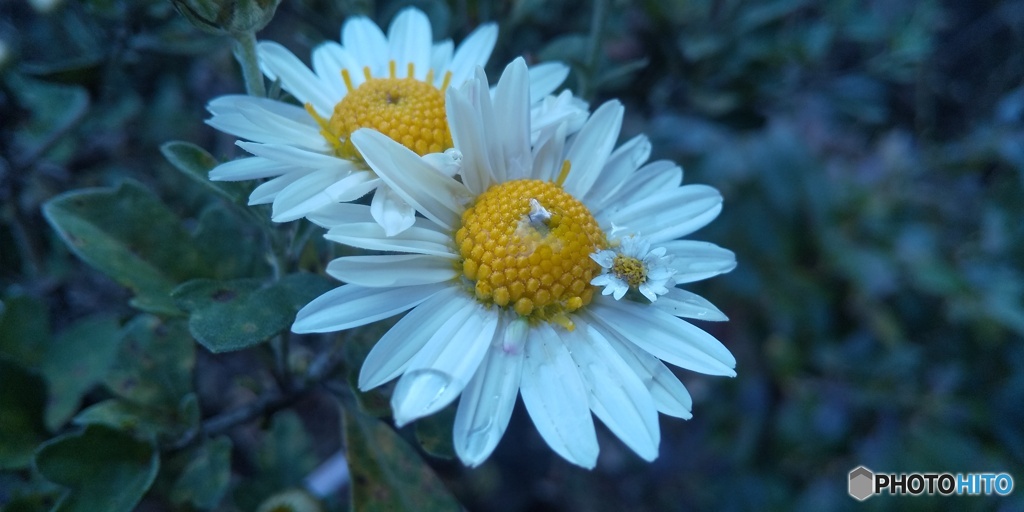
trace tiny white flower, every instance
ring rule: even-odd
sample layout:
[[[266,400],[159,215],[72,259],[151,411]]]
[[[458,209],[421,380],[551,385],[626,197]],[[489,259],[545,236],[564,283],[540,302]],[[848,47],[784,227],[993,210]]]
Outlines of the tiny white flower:
[[[649,241],[635,235],[630,235],[619,240],[619,246],[612,249],[606,249],[593,253],[590,257],[602,267],[603,273],[590,281],[592,285],[605,287],[602,295],[612,295],[618,301],[631,289],[636,289],[651,302],[655,302],[658,296],[669,293],[667,285],[676,272],[670,265],[672,258],[666,255],[667,250],[662,246],[651,250]]]

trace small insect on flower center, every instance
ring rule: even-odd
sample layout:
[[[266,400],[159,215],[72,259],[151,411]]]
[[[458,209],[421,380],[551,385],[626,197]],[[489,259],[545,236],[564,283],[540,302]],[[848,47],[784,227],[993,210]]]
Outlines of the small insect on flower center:
[[[390,64],[390,76],[385,78],[372,78],[368,67],[364,69],[365,81],[357,86],[353,86],[348,70],[341,71],[349,92],[336,105],[330,118],[325,120],[308,105],[307,109],[320,125],[322,134],[334,148],[337,156],[353,160],[362,160],[361,156],[350,140],[351,134],[360,128],[373,128],[420,155],[444,151],[454,146],[446,118],[444,89],[448,86],[448,75],[440,89],[434,86],[432,70],[424,80],[415,79],[413,65],[409,65],[407,78],[396,77],[394,60]]]
[[[646,282],[647,276],[647,271],[643,262],[636,258],[619,254],[615,256],[611,270],[615,275],[627,283],[630,287],[635,288]]]
[[[589,284],[592,278],[601,272],[601,268],[588,255],[607,246],[606,238],[590,211],[557,184],[538,180],[516,180],[495,185],[481,195],[462,215],[462,225],[456,230],[455,241],[461,256],[460,265],[463,275],[472,285],[476,297],[480,302],[514,310],[518,315],[534,320],[545,320],[572,329],[573,325],[566,315],[590,303],[595,287]]]

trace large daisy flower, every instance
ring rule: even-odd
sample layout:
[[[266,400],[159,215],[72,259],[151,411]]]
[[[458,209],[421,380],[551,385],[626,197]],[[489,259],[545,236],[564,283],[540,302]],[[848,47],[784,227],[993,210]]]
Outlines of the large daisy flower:
[[[488,457],[502,437],[519,394],[542,438],[562,457],[582,467],[593,468],[599,451],[591,412],[644,460],[656,458],[660,439],[658,412],[689,419],[692,400],[683,385],[662,361],[705,374],[734,376],[735,358],[716,338],[679,317],[724,320],[724,315],[707,301],[674,285],[729,272],[735,265],[734,253],[705,242],[675,240],[709,223],[720,212],[722,198],[716,189],[702,185],[681,186],[682,169],[668,161],[646,163],[651,147],[643,135],[615,148],[624,109],[615,100],[599,107],[575,135],[567,138],[564,125],[548,127],[532,149],[528,72],[522,59],[508,65],[491,98],[483,72],[456,91],[449,91],[447,106],[455,146],[461,153],[461,181],[443,175],[412,151],[371,129],[354,132],[353,143],[380,178],[399,196],[423,214],[409,230],[391,238],[374,222],[367,206],[344,204],[320,212],[318,221],[330,226],[327,239],[361,248],[397,254],[340,257],[328,265],[329,274],[348,283],[319,297],[298,312],[294,332],[321,332],[348,329],[408,311],[375,345],[362,366],[358,386],[366,391],[398,378],[391,403],[398,426],[439,411],[460,396],[453,432],[455,450],[464,463],[477,466]]]
[[[371,203],[374,219],[394,235],[412,225],[415,210],[391,190],[369,169],[351,137],[358,128],[372,128],[390,137],[418,155],[435,154],[428,160],[442,172],[457,168],[459,153],[450,150],[453,145],[445,113],[445,90],[463,83],[489,58],[497,37],[497,27],[492,22],[478,27],[455,49],[450,39],[434,44],[429,19],[416,8],[405,8],[395,17],[386,35],[367,17],[350,17],[341,30],[341,43],[326,42],[313,49],[311,70],[278,42],[259,42],[258,53],[266,77],[276,81],[304,107],[270,99],[239,95],[222,96],[209,103],[209,125],[245,140],[236,143],[254,156],[224,163],[211,171],[210,179],[233,181],[270,178],[251,193],[249,204],[272,204],[272,219],[279,222],[295,220],[335,202],[353,201],[375,190]],[[540,99],[534,108],[539,122],[554,123],[567,116],[579,116],[580,106],[570,95]],[[531,85],[538,98],[549,96],[567,76],[568,67],[551,62],[531,69]]]

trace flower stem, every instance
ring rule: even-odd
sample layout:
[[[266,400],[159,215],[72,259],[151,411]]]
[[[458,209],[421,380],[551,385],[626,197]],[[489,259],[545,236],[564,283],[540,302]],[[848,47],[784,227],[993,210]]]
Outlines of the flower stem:
[[[580,82],[580,96],[589,99],[595,92],[595,85],[598,79],[598,64],[605,21],[607,16],[608,0],[595,0],[592,4],[592,14],[590,30],[585,57],[583,78]]]
[[[241,66],[246,85],[247,93],[252,96],[265,97],[266,93],[262,72],[260,69],[256,49],[256,43],[255,32],[251,30],[234,34],[235,42],[235,56]]]

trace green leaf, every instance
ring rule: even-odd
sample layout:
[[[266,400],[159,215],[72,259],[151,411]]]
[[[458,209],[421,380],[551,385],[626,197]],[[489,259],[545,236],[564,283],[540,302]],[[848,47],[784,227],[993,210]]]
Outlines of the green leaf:
[[[44,215],[72,251],[90,265],[132,290],[135,294],[133,305],[145,311],[175,315],[178,311],[169,295],[176,284],[190,278],[209,275],[200,264],[199,255],[188,233],[183,229],[178,218],[155,196],[138,184],[127,182],[114,189],[88,189],[69,192],[56,197],[43,206]]]
[[[210,276],[220,279],[269,276],[270,268],[265,251],[261,249],[264,245],[259,230],[227,209],[223,202],[217,202],[205,209],[200,215],[194,240],[202,259],[206,263]],[[247,250],[239,250],[239,248],[254,248]]]
[[[242,199],[238,188],[225,183],[210,181],[208,172],[220,163],[210,154],[202,148],[192,143],[181,141],[171,141],[162,145],[160,149],[162,154],[173,166],[204,187],[233,202],[238,202]]]
[[[192,334],[204,347],[214,353],[243,349],[267,340],[290,326],[298,309],[331,287],[331,282],[319,276],[299,273],[286,276],[279,281],[260,287],[260,281],[253,279],[241,279],[226,281],[217,281],[201,279],[188,282],[175,289],[172,294],[180,307],[190,312],[189,329]]]
[[[0,355],[27,368],[37,368],[50,345],[49,313],[44,303],[37,299],[25,296],[15,296],[4,300],[2,312],[0,316]]]
[[[58,335],[49,349],[41,366],[41,371],[47,380],[50,394],[46,412],[46,422],[50,429],[56,430],[71,417],[78,408],[83,395],[104,378],[114,363],[121,338],[116,318],[100,316],[87,318],[73,325]]]
[[[352,495],[352,510],[360,512],[387,511],[435,511],[460,510],[460,505],[433,471],[406,442],[389,427],[377,420],[347,408],[344,412],[345,445],[348,451],[349,466],[353,484]]]
[[[353,336],[346,340],[342,350],[344,350],[343,369],[347,382],[361,412],[377,418],[384,418],[391,416],[390,398],[380,387],[363,392],[358,386],[358,377],[362,364],[375,342],[380,336],[374,337],[367,332],[360,331],[359,335]]]
[[[140,404],[121,399],[109,399],[90,406],[79,413],[73,420],[76,425],[102,425],[119,430],[133,433],[142,438],[154,437],[161,441],[172,442],[189,429],[198,427],[200,413],[197,400],[194,394],[184,396],[177,408]]]
[[[172,295],[178,302],[179,306],[190,312],[189,329],[194,338],[210,351],[216,353],[243,349],[267,340],[289,326],[292,315],[286,296],[276,287],[261,288],[258,279],[242,279],[227,281],[201,279],[188,282],[175,289]]]
[[[89,106],[89,96],[87,91],[81,87],[57,84],[27,78],[11,73],[5,77],[16,103],[30,114],[27,121],[11,127],[13,135],[13,148],[12,155],[16,155],[15,161],[21,163],[32,160],[44,152],[64,133],[84,116]],[[18,121],[18,116],[11,116],[11,123]]]
[[[0,359],[0,373],[2,380],[0,387],[0,440],[0,470],[22,468],[29,465],[32,459],[32,454],[38,444],[45,440],[47,436],[43,418],[45,403],[45,385],[39,377],[8,361]]]
[[[91,426],[81,432],[69,434],[53,439],[40,447],[35,459],[36,466],[43,475],[51,481],[69,488],[67,493],[54,509],[58,512],[83,511],[103,511],[108,512],[131,511],[154,481],[159,467],[159,455],[152,443],[140,441],[122,432],[99,426]]]
[[[285,410],[273,415],[270,429],[264,436],[260,443],[256,458],[257,472],[253,477],[245,480],[233,491],[233,498],[237,506],[243,510],[255,510],[263,500],[278,491],[299,485],[302,480],[316,466],[317,460],[314,455],[311,441],[298,415],[290,410]]]
[[[579,34],[568,34],[557,37],[541,49],[538,54],[538,58],[543,61],[561,61],[567,64],[574,65],[582,65],[586,62],[586,58],[589,38],[585,35]]]
[[[199,509],[214,509],[219,504],[227,490],[231,474],[231,452],[232,444],[229,438],[222,436],[209,441],[192,451],[190,460],[170,491],[170,500],[180,507],[189,503]]]
[[[444,459],[454,459],[456,455],[454,450],[453,439],[453,427],[456,409],[453,404],[436,413],[416,421],[414,429],[416,437],[424,451],[432,456]]]
[[[195,346],[187,332],[184,320],[178,319],[164,320],[148,315],[140,315],[128,323],[122,330],[123,337],[115,363],[105,380],[107,387],[119,397],[137,404],[166,409],[177,409],[182,399],[192,391],[192,370],[195,360]]]

